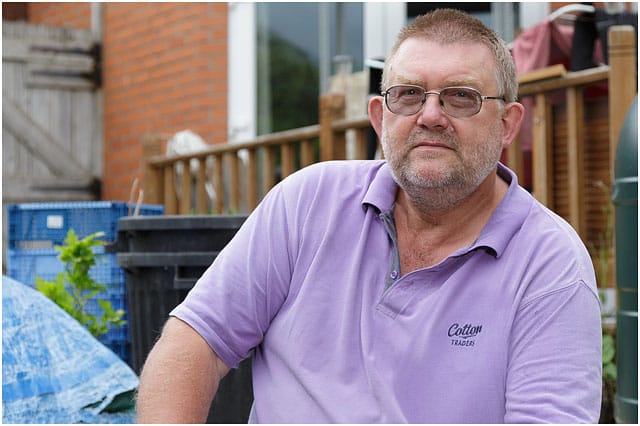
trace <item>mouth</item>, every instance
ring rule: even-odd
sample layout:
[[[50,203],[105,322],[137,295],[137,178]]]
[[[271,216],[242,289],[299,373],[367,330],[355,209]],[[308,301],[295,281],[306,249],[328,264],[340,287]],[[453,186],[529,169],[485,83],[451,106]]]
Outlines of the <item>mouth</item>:
[[[422,142],[415,144],[413,148],[415,149],[426,150],[435,150],[433,151],[442,150],[453,150],[453,149],[449,144],[441,142],[433,141],[425,141],[427,142]]]

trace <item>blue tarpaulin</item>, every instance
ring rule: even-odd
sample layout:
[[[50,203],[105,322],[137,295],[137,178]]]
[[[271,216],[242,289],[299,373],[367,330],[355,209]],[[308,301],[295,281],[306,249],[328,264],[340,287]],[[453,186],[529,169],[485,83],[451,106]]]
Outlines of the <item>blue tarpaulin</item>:
[[[2,423],[134,423],[133,394],[140,381],[131,368],[114,353],[96,339],[79,323],[38,291],[3,275],[2,285]]]

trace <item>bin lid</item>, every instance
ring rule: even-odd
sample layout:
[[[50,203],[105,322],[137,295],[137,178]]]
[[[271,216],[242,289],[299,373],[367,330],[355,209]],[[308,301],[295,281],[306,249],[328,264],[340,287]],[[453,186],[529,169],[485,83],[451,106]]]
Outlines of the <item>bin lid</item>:
[[[123,217],[118,220],[118,231],[146,230],[183,229],[237,229],[246,219],[248,215],[163,215],[161,216],[145,216]]]

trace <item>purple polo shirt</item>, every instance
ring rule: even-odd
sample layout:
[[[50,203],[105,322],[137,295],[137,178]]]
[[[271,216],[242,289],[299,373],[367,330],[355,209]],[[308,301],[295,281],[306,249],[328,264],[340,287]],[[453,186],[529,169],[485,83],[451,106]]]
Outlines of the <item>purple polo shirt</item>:
[[[403,423],[598,422],[601,398],[601,330],[599,302],[591,259],[574,230],[562,219],[535,201],[517,182],[515,175],[501,164],[498,171],[511,187],[477,240],[436,265],[399,276],[392,211],[397,188],[384,161],[321,162],[300,171],[276,185],[173,313],[197,330],[230,368],[253,353],[254,403],[249,421],[267,423]]]

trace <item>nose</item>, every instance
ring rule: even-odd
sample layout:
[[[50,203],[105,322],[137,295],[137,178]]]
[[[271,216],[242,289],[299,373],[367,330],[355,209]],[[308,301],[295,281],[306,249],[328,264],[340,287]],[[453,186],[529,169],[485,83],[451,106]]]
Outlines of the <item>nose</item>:
[[[440,104],[439,93],[427,92],[425,102],[419,114],[417,123],[428,128],[433,128],[437,127],[444,128],[448,127],[449,123],[448,118]]]

